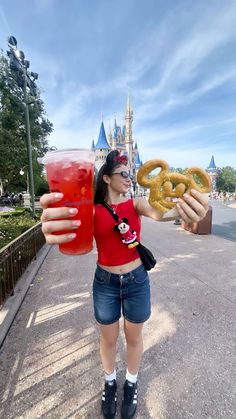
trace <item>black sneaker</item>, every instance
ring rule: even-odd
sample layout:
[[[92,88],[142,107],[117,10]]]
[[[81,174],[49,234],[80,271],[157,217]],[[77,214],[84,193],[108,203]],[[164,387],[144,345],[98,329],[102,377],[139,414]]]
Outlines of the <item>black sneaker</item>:
[[[115,379],[111,381],[106,381],[102,397],[102,412],[105,419],[111,419],[115,418],[117,403],[117,384]]]
[[[127,419],[132,418],[135,414],[137,406],[137,383],[131,383],[130,381],[126,380],[124,386],[124,394],[122,402],[121,415],[122,419]]]

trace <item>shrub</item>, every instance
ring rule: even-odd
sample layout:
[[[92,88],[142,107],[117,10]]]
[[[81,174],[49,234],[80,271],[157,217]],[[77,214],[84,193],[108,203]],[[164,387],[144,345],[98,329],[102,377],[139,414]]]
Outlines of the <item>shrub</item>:
[[[21,213],[19,210],[14,211],[14,214],[10,213],[4,214],[0,216],[0,249],[8,244],[38,222],[38,219],[33,219],[29,212],[25,209],[21,209]]]
[[[0,213],[0,217],[8,218],[9,217],[22,215],[26,210],[23,208],[18,208],[20,209],[15,209],[12,211],[1,211]]]

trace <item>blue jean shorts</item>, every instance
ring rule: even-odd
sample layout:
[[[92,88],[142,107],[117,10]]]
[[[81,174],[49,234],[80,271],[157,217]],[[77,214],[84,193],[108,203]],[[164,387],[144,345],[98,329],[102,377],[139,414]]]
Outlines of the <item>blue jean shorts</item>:
[[[94,314],[97,322],[106,325],[111,324],[119,320],[121,316],[121,312],[126,320],[135,323],[143,323],[150,317],[151,313],[150,290],[150,286],[148,274],[143,265],[140,265],[139,267],[127,273],[121,275],[117,274],[113,274],[97,266],[93,283],[93,292]]]

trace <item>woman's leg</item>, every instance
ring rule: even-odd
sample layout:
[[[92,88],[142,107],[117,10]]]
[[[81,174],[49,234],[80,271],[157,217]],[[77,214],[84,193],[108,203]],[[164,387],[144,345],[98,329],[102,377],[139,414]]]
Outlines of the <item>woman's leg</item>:
[[[144,323],[134,323],[130,322],[125,319],[124,322],[124,330],[126,339],[127,347],[127,368],[130,373],[134,375],[138,373],[142,356],[143,350],[143,343],[142,332]]]
[[[110,374],[114,371],[115,367],[116,351],[116,345],[119,334],[119,321],[116,322],[109,325],[106,325],[98,324],[99,329],[100,333],[100,354],[103,367],[104,370],[106,374]]]
[[[119,321],[117,321],[109,325],[103,325],[99,323],[98,325],[100,333],[100,351],[101,359],[103,367],[105,374],[105,383],[104,390],[102,396],[102,411],[104,418],[115,418],[116,411],[117,405],[117,394],[116,373],[115,369],[116,351],[116,346],[117,340],[119,333]]]
[[[124,322],[124,328],[127,346],[127,367],[126,378],[124,386],[124,391],[121,410],[121,418],[132,418],[135,414],[137,406],[137,377],[139,369],[143,351],[143,342],[142,335],[143,323],[133,323],[126,320]]]

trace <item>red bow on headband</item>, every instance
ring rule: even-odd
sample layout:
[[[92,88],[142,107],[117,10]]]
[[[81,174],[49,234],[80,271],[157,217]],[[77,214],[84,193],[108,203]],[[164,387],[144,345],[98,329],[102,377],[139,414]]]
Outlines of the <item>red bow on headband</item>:
[[[125,155],[121,155],[119,154],[118,156],[114,157],[114,161],[119,163],[122,164],[127,164],[128,162],[128,157]]]

